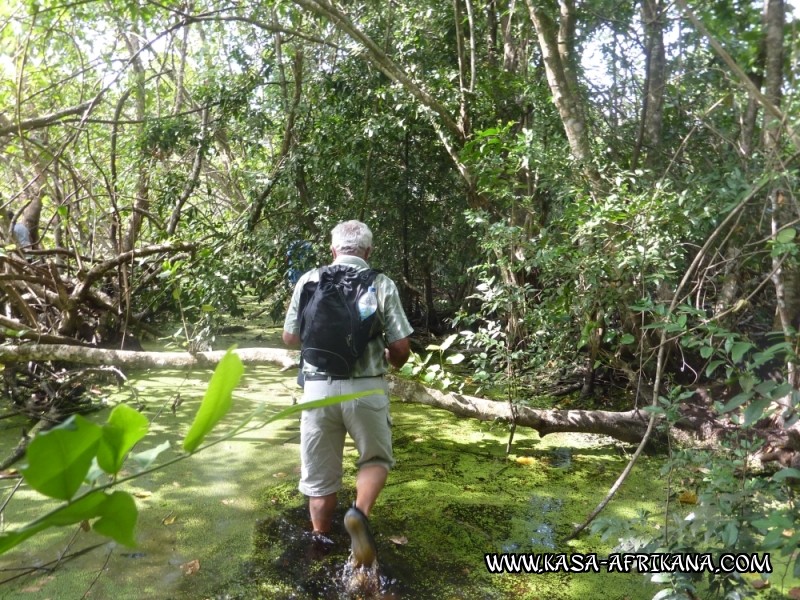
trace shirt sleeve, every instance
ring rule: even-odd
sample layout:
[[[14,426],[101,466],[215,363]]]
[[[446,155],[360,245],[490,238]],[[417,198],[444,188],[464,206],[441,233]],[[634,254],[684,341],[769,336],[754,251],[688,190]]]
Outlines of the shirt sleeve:
[[[299,335],[300,331],[299,314],[298,315],[300,298],[303,288],[309,277],[306,273],[296,283],[286,314],[283,327],[284,331],[294,335]]]
[[[394,342],[407,337],[413,333],[413,328],[408,321],[404,311],[398,290],[395,283],[387,277],[383,276],[381,279],[380,286],[383,293],[382,304],[382,310],[385,339],[388,345]]]

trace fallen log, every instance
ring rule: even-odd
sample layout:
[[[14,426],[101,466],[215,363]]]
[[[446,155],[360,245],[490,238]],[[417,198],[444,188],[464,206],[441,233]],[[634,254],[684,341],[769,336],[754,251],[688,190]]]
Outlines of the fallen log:
[[[405,402],[419,403],[443,409],[460,416],[475,418],[484,421],[501,420],[534,429],[542,436],[558,432],[572,432],[605,435],[632,444],[640,442],[647,428],[649,416],[643,411],[616,412],[597,410],[551,410],[534,409],[516,404],[512,407],[508,402],[501,402],[455,393],[448,393],[426,387],[419,383],[390,376],[390,392]],[[657,444],[664,439],[652,440]]]
[[[403,401],[423,404],[443,409],[460,416],[489,421],[501,420],[534,429],[542,436],[558,432],[572,432],[604,435],[632,444],[640,442],[647,427],[647,415],[641,411],[616,412],[597,410],[551,410],[535,409],[515,404],[513,410],[508,403],[428,388],[419,383],[391,376],[389,380],[391,393]],[[15,346],[0,346],[0,363],[27,361],[52,361],[134,368],[210,368],[216,365],[226,352],[222,351],[192,352],[154,352],[119,350],[43,344],[23,344]],[[297,366],[297,353],[282,349],[268,348],[235,349],[235,352],[245,364],[273,364],[284,370]]]
[[[129,368],[173,368],[182,369],[215,367],[226,351],[208,351],[195,353],[171,351],[133,351],[50,344],[22,344],[11,346],[0,346],[0,363],[36,361],[50,361],[97,365],[110,365]],[[297,365],[296,353],[274,348],[250,348],[234,350],[244,364],[273,364],[283,369],[287,369]]]

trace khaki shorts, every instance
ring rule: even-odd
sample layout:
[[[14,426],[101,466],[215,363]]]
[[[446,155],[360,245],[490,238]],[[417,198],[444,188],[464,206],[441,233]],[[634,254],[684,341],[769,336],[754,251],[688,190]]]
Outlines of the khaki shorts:
[[[383,389],[383,394],[367,396],[335,405],[303,411],[301,415],[301,478],[298,489],[307,496],[325,496],[337,492],[342,486],[342,461],[346,433],[349,433],[359,454],[357,466],[379,465],[389,470],[394,464],[392,449],[388,388],[382,376],[341,380],[305,381],[302,402],[373,389]]]

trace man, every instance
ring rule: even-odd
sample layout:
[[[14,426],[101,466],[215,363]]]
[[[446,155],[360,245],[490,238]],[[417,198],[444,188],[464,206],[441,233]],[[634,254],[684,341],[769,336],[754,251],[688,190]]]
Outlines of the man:
[[[30,233],[26,225],[22,221],[14,222],[11,228],[14,240],[19,248],[23,248],[31,245]],[[5,220],[9,224],[13,222],[14,216],[14,212],[10,210],[6,210],[4,214]]]
[[[339,490],[342,482],[342,462],[345,434],[349,433],[359,453],[355,503],[345,514],[344,525],[350,535],[355,566],[372,566],[377,556],[369,525],[368,517],[394,463],[392,451],[388,393],[384,377],[389,365],[400,369],[410,355],[409,336],[413,330],[406,318],[396,286],[390,278],[380,273],[373,282],[378,302],[377,315],[382,326],[382,334],[372,339],[356,362],[350,378],[332,376],[317,370],[313,364],[303,363],[304,387],[302,402],[373,389],[383,389],[383,394],[367,396],[336,405],[303,411],[301,419],[301,477],[299,488],[309,499],[309,509],[314,535],[324,539],[330,532]],[[341,223],[332,230],[333,265],[348,265],[360,271],[370,269],[367,261],[372,251],[372,233],[364,223],[354,220]],[[300,277],[295,288],[284,323],[283,341],[290,347],[300,347],[300,298],[305,283],[319,280],[319,270],[312,270]]]

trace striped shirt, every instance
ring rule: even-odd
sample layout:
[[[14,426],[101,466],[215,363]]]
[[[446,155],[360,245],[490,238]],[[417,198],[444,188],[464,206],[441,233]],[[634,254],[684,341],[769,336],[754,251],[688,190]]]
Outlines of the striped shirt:
[[[384,351],[387,345],[409,336],[414,331],[406,317],[396,285],[389,277],[379,273],[374,282],[378,303],[377,315],[382,324],[383,334],[370,341],[363,353],[356,362],[353,377],[370,377],[384,374],[389,370]],[[293,335],[300,335],[300,316],[298,312],[301,292],[305,283],[319,280],[319,269],[314,269],[301,276],[295,287],[284,323],[284,330]],[[360,257],[343,255],[334,260],[333,265],[350,265],[361,271],[369,268],[368,263]],[[317,368],[306,363],[303,367],[304,372],[314,372]]]

